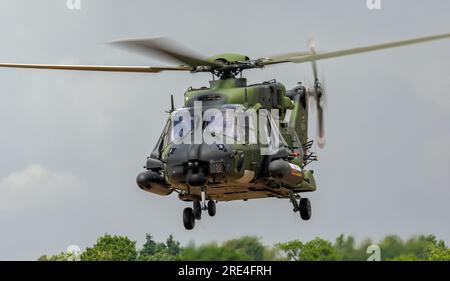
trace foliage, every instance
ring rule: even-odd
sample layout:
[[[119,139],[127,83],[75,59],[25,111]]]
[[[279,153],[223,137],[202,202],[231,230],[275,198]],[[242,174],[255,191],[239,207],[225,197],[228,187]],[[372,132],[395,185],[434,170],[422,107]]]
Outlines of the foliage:
[[[437,241],[434,235],[421,235],[412,237],[404,242],[400,237],[393,235],[388,235],[381,240],[380,243],[376,244],[380,246],[382,260],[397,261],[403,261],[408,260],[412,261],[425,260],[429,260],[429,249],[443,243],[443,241]],[[345,237],[344,235],[340,235],[336,240],[334,245],[338,251],[342,256],[342,260],[365,260],[367,257],[366,250],[369,245],[374,244],[369,240],[364,241],[360,246],[356,247],[354,238],[351,236]]]
[[[247,255],[240,249],[235,249],[214,243],[209,243],[197,247],[194,243],[190,243],[186,248],[184,248],[179,257],[180,260],[205,261],[248,261],[252,259],[251,257]]]
[[[37,260],[42,261],[71,261],[80,259],[86,261],[101,261],[105,260],[120,261],[130,261],[134,260],[145,261],[168,261],[181,260],[204,261],[267,261],[279,260],[296,261],[353,260],[365,261],[368,257],[367,248],[374,243],[369,239],[363,240],[358,246],[354,237],[342,235],[338,236],[334,243],[318,237],[309,241],[293,240],[276,244],[272,247],[263,245],[259,237],[247,236],[218,243],[214,242],[198,245],[191,242],[185,248],[171,235],[163,242],[158,242],[153,239],[152,235],[146,234],[144,243],[140,249],[136,249],[136,243],[125,236],[113,236],[106,234],[98,239],[92,247],[88,247],[80,256],[75,257],[69,253],[62,253],[52,256],[43,255]],[[421,235],[405,240],[395,235],[388,235],[375,245],[380,246],[382,260],[391,261],[418,261],[422,260],[437,261],[450,261],[450,250],[443,241],[438,241],[434,235]]]
[[[299,259],[301,261],[324,261],[326,260],[331,261],[340,260],[341,258],[337,251],[329,241],[320,238],[316,238],[304,244],[300,252]]]
[[[340,260],[341,257],[337,250],[330,242],[320,238],[316,238],[306,243],[302,243],[301,241],[297,240],[290,241],[286,243],[282,243],[278,244],[279,249],[284,252],[288,260],[301,261],[309,261]]]
[[[364,240],[359,247],[356,246],[356,242],[353,236],[349,236],[345,237],[346,235],[342,234],[336,238],[334,245],[338,253],[341,257],[341,260],[348,261],[359,261],[367,259],[367,255],[366,251],[369,246],[373,244],[371,240],[369,239]]]
[[[389,261],[419,261],[418,257],[413,254],[409,253],[410,254],[402,254],[393,258],[389,258],[385,260]]]
[[[165,243],[161,243],[155,242],[150,234],[146,234],[146,241],[143,246],[143,247],[139,252],[139,260],[144,261],[169,261],[176,260],[176,258],[181,251],[181,247],[179,242],[175,240],[171,234]]]
[[[136,260],[137,256],[136,243],[135,241],[131,241],[128,237],[122,236],[113,236],[106,234],[98,239],[94,246],[90,248],[88,247],[81,255],[81,260],[86,261],[129,261]]]
[[[406,241],[404,241],[398,236],[391,235],[386,237],[381,241],[380,245],[382,256],[384,260],[429,260],[431,249],[442,249],[446,248],[443,241],[437,241],[434,235],[422,235],[410,238]]]
[[[244,254],[254,261],[260,261],[264,260],[265,248],[258,238],[250,236],[245,236],[240,238],[227,241],[223,244],[223,247],[232,250],[238,251]]]
[[[285,243],[280,243],[276,245],[277,248],[286,255],[287,260],[289,260],[298,261],[299,259],[300,252],[303,246],[303,243],[299,240],[293,240]]]
[[[62,253],[55,255],[51,256],[43,255],[42,256],[38,258],[38,261],[79,261],[80,259],[80,257],[75,255],[72,253],[68,253],[62,252]]]
[[[450,249],[446,247],[443,241],[441,241],[438,243],[428,248],[427,251],[426,256],[427,254],[427,260],[434,261],[450,261]]]
[[[438,247],[439,246],[445,248],[445,245],[443,241],[437,241],[435,236],[431,235],[422,235],[414,237],[413,237],[405,242],[405,249],[408,254],[416,256],[418,260],[427,260],[429,257],[429,250],[432,248]]]

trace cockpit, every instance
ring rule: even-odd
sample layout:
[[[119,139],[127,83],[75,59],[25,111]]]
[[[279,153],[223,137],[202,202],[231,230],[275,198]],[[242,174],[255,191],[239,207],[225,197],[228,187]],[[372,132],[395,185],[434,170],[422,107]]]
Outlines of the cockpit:
[[[254,128],[247,119],[247,121],[240,122],[241,116],[245,118],[245,108],[241,105],[223,105],[219,107],[204,107],[198,110],[195,108],[184,108],[178,109],[172,112],[169,120],[170,124],[168,129],[169,141],[174,143],[197,144],[203,143],[210,144],[223,144],[244,143],[249,132],[250,127]]]

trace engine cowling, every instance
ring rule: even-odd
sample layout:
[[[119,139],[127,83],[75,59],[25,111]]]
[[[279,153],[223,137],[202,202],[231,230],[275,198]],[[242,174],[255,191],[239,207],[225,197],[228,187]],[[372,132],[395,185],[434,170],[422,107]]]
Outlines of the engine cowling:
[[[172,192],[169,185],[166,182],[164,177],[158,173],[150,170],[143,172],[138,175],[136,181],[139,187],[145,191],[164,196],[171,194]]]
[[[303,170],[297,165],[281,159],[271,161],[268,168],[271,177],[276,181],[292,186],[296,186],[302,182],[304,178]]]

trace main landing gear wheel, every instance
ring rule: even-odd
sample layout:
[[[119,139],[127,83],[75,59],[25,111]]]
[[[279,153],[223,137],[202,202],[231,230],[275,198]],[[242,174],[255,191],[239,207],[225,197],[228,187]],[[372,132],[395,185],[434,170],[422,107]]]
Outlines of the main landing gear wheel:
[[[293,206],[293,211],[295,212],[299,211],[300,215],[300,217],[304,220],[309,220],[311,217],[312,212],[311,209],[311,204],[308,198],[302,198],[298,195],[297,196],[291,191],[289,195],[290,200]],[[297,198],[300,198],[300,202],[297,202]]]
[[[194,200],[193,203],[193,212],[195,219],[199,220],[201,219],[202,209],[201,204],[199,200]]]
[[[311,217],[312,212],[311,209],[311,204],[308,198],[301,198],[299,203],[299,207],[300,215],[303,220],[309,220]]]
[[[209,202],[208,200],[207,208],[209,216],[213,217],[216,213],[216,205],[214,201],[210,200]]]
[[[183,219],[184,227],[188,230],[190,230],[194,228],[195,224],[195,218],[194,213],[192,208],[185,208],[183,211]]]

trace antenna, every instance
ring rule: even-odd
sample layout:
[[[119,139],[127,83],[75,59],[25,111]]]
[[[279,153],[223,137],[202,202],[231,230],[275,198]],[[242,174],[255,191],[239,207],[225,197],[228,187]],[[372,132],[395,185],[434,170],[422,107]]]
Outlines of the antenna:
[[[175,110],[174,105],[174,98],[172,93],[171,96],[171,111],[174,111]]]

